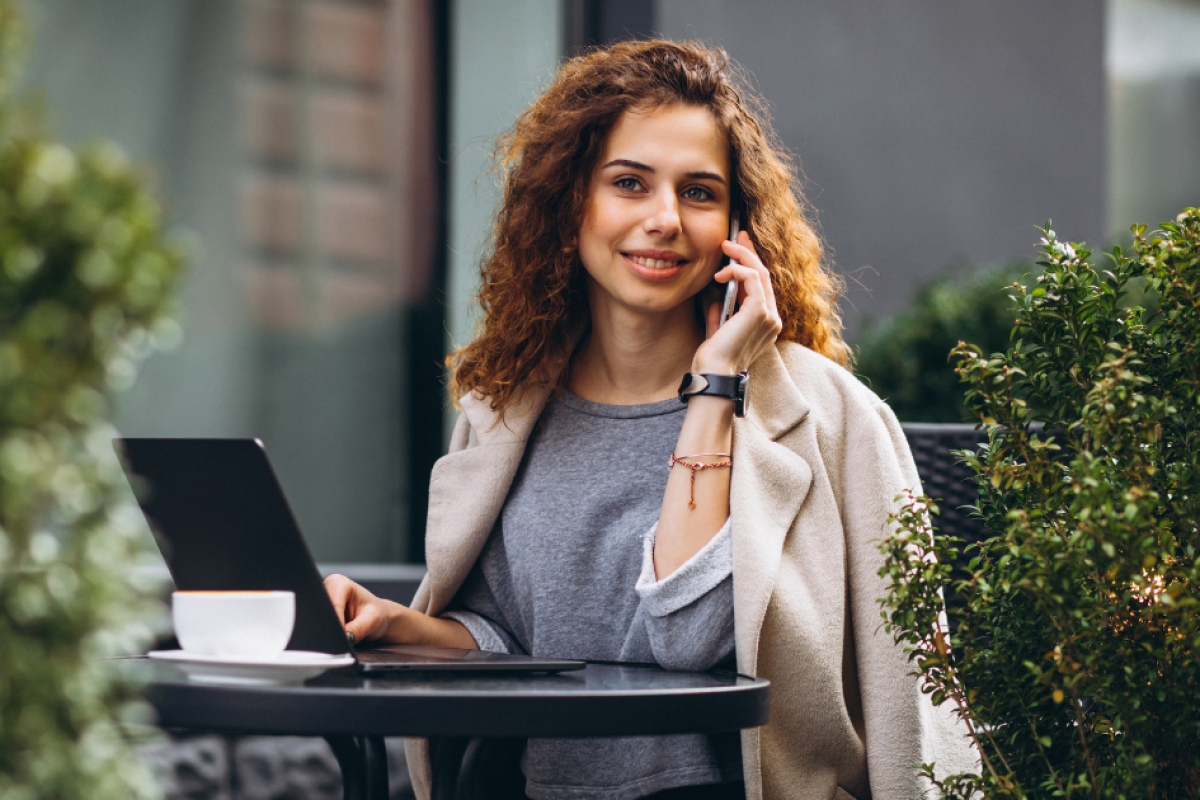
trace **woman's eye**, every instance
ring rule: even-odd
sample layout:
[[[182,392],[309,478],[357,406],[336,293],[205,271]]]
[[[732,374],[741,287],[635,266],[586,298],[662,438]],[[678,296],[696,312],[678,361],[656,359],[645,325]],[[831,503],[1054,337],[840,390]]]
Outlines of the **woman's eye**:
[[[683,193],[683,198],[691,200],[708,200],[714,197],[713,193],[704,187],[696,186],[687,188]]]
[[[640,183],[636,178],[630,177],[623,177],[617,179],[614,183],[615,187],[623,191],[637,191],[640,187]]]

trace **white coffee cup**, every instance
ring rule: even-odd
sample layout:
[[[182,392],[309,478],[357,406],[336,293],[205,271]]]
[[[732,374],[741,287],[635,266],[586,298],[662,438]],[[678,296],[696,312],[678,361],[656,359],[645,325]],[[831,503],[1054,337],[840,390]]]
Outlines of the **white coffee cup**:
[[[295,597],[292,591],[177,591],[172,593],[172,616],[176,635],[182,650],[195,655],[261,659],[269,659],[282,653],[290,640],[295,620]]]

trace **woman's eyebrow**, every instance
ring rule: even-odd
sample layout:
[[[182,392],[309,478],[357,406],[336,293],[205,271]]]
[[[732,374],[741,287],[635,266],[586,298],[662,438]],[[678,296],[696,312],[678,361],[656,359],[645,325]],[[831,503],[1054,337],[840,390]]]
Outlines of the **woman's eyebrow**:
[[[603,165],[602,169],[606,169],[615,166],[621,166],[651,173],[655,172],[653,167],[628,159],[615,159]]]
[[[655,173],[655,169],[648,165],[628,159],[615,159],[603,165],[602,169],[606,169],[610,167],[619,166],[630,168],[650,173]],[[722,184],[727,184],[726,180],[720,175],[715,173],[704,171],[687,172],[685,177],[692,179],[706,179],[716,181]]]

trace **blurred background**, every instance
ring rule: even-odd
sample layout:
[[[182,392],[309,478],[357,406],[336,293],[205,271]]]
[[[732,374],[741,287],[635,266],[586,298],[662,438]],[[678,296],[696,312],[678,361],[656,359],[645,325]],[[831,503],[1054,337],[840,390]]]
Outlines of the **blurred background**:
[[[444,392],[442,357],[471,338],[476,267],[498,191],[489,169],[491,144],[548,81],[560,60],[591,44],[654,34],[721,45],[748,70],[773,109],[776,128],[799,162],[833,260],[848,282],[843,309],[852,343],[923,300],[937,281],[971,281],[987,268],[1033,258],[1037,227],[1051,217],[1062,238],[1104,246],[1137,221],[1155,224],[1200,201],[1200,0],[1022,0],[971,4],[950,0],[422,0],[39,0],[26,4],[35,29],[24,83],[42,94],[52,131],[70,142],[108,136],[154,170],[173,220],[200,242],[182,298],[185,340],[177,350],[153,357],[119,407],[118,428],[129,436],[259,437],[264,441],[317,561],[384,565],[421,562],[428,476],[454,414]],[[900,417],[922,419],[920,405]]]

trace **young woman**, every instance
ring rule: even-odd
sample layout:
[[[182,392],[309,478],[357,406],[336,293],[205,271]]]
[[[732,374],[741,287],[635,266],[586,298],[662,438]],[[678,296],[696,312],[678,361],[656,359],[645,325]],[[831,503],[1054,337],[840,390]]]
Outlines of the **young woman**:
[[[790,167],[745,86],[735,81],[724,53],[689,44],[652,41],[621,44],[571,60],[500,145],[506,183],[479,295],[484,314],[474,342],[450,356],[454,394],[462,409],[448,455],[433,470],[427,536],[428,575],[410,609],[382,600],[338,575],[327,580],[328,591],[357,641],[415,642],[583,659],[656,662],[669,669],[704,670],[723,663],[772,680],[770,724],[741,734],[627,738],[602,741],[530,740],[523,761],[529,797],[623,800],[705,786],[706,797],[917,798],[925,790],[912,765],[933,761],[957,771],[973,765],[972,751],[944,708],[936,710],[920,692],[903,653],[880,628],[877,542],[898,493],[919,483],[903,434],[889,409],[842,368],[848,354],[833,305],[837,281],[822,267],[820,243],[802,209]],[[427,791],[428,754],[418,745],[408,753],[418,791]],[[718,301],[729,281],[737,281],[739,308],[720,326]],[[740,219],[743,233],[728,241],[731,218]]]

